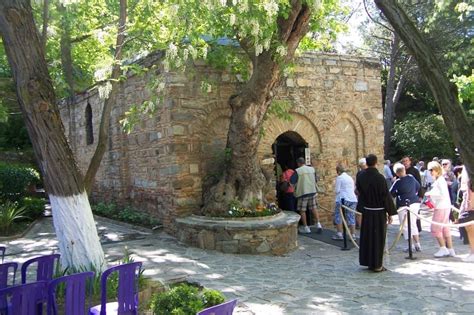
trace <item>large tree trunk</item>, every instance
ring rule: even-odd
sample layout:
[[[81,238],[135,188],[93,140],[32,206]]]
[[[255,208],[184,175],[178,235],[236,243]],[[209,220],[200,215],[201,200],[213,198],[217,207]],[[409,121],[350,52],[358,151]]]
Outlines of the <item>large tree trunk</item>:
[[[100,166],[102,159],[107,147],[107,142],[109,135],[109,130],[112,105],[115,103],[119,85],[119,78],[121,74],[121,69],[123,46],[125,42],[125,37],[127,13],[127,0],[120,0],[120,13],[114,58],[114,62],[110,82],[112,87],[109,95],[104,102],[99,129],[99,133],[97,146],[86,173],[84,181],[87,192],[90,193],[94,182],[95,176]]]
[[[471,179],[474,179],[474,127],[469,121],[466,114],[458,100],[457,88],[454,83],[450,82],[446,75],[442,69],[432,50],[422,35],[400,6],[397,1],[381,0],[375,0],[376,4],[383,13],[417,61],[420,70],[424,78],[428,83],[430,89],[434,96],[449,132],[462,157]],[[474,180],[471,180],[471,187],[474,187]]]
[[[101,271],[105,266],[104,255],[99,240],[88,199],[84,188],[83,181],[64,133],[64,128],[61,121],[51,80],[48,71],[39,35],[34,22],[31,7],[28,0],[2,0],[0,4],[0,29],[7,55],[12,71],[21,108],[39,167],[44,179],[45,187],[49,195],[52,206],[53,218],[60,249],[63,266],[75,268],[94,268]]]
[[[399,75],[398,83],[396,79],[398,64],[399,64],[398,60],[400,56],[400,41],[397,34],[393,32],[393,39],[391,44],[390,65],[387,79],[384,114],[384,151],[385,159],[389,159],[389,154],[392,134],[392,130],[394,125],[396,107],[405,83],[405,76],[402,72]]]
[[[273,90],[280,80],[281,66],[276,60],[270,49],[255,57],[254,49],[243,40],[240,41],[241,46],[247,53],[252,61],[253,69],[252,76],[239,93],[231,97],[229,101],[232,112],[226,147],[231,153],[230,161],[219,182],[204,194],[204,214],[219,215],[227,211],[228,202],[235,198],[239,199],[244,205],[248,205],[253,198],[262,199],[263,195],[262,191],[265,181],[257,157],[257,150],[260,139],[260,132],[265,114],[273,98]],[[301,39],[308,31],[311,12],[310,7],[302,1],[295,0],[291,2],[292,9],[287,19],[280,18],[278,22],[279,38],[282,44],[287,47],[287,54],[283,62],[287,62],[293,58],[296,49]]]

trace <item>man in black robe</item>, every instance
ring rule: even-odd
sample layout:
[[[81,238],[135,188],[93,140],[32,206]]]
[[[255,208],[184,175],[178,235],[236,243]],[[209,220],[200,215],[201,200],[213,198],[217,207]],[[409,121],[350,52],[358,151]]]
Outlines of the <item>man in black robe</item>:
[[[385,177],[376,170],[377,161],[377,157],[371,153],[366,158],[368,168],[360,173],[357,177],[356,182],[356,190],[358,194],[358,208],[363,212],[360,233],[360,238],[359,261],[361,266],[366,266],[371,270],[378,272],[386,270],[383,266],[383,255],[385,246],[385,242],[387,223],[391,223],[391,216],[397,214],[393,201],[386,184]]]

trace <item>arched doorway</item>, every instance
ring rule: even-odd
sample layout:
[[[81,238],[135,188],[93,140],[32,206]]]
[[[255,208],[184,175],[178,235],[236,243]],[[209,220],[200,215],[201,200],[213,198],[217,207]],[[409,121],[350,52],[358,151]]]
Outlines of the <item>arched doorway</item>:
[[[308,144],[297,132],[292,131],[288,131],[278,136],[272,146],[272,150],[275,158],[275,162],[276,196],[279,207],[285,210],[296,210],[296,204],[292,202],[293,206],[290,206],[288,196],[279,187],[280,177],[282,173],[286,168],[297,169],[296,160],[301,157],[306,158],[308,163],[310,162]],[[294,201],[294,197],[292,197]]]
[[[272,146],[272,150],[275,157],[275,161],[280,165],[280,167],[286,166],[292,169],[296,169],[296,160],[300,157],[307,157],[308,153],[308,143],[296,132],[292,131],[288,131],[278,136]]]

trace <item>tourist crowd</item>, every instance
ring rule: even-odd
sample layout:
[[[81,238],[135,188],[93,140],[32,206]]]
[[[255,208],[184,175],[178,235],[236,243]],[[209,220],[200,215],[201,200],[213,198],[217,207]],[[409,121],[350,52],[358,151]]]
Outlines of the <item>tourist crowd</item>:
[[[453,166],[451,160],[434,158],[426,164],[423,160],[416,163],[408,156],[393,164],[388,160],[384,162],[382,175],[377,168],[377,157],[371,154],[359,160],[359,170],[354,181],[341,163],[336,166],[334,223],[336,227],[336,234],[331,237],[335,240],[343,240],[343,225],[340,208],[343,205],[345,219],[349,228],[352,238],[356,239],[355,227],[360,227],[359,250],[360,264],[377,273],[386,269],[382,265],[387,224],[392,223],[392,216],[398,214],[400,224],[404,224],[403,235],[408,240],[408,225],[405,219],[408,209],[412,214],[410,228],[412,251],[421,251],[420,233],[422,225],[417,217],[421,208],[429,208],[432,212],[431,233],[440,247],[433,255],[438,258],[455,256],[451,234],[452,223],[463,223],[474,221],[474,193],[470,188],[470,182],[466,168],[462,165]],[[316,198],[317,192],[317,179],[315,169],[311,166],[305,165],[305,158],[298,158],[296,170],[291,169],[284,165],[279,179],[280,203],[281,208],[299,212],[302,224],[299,228],[299,233],[311,233],[306,215],[308,209],[313,216],[318,232],[323,231],[319,221]],[[474,263],[474,224],[459,228],[465,244],[470,244],[470,255],[463,260]],[[407,246],[406,251],[411,250]]]

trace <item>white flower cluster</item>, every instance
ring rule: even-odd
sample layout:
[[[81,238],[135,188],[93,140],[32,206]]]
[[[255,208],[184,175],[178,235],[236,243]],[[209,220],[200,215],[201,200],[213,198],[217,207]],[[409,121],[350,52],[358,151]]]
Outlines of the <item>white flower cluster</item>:
[[[203,92],[210,93],[212,92],[212,85],[209,83],[205,81],[202,81],[201,84],[201,89]]]
[[[283,46],[278,46],[276,50],[276,53],[281,56],[282,56],[282,57],[287,55],[287,49]]]
[[[101,100],[105,100],[109,95],[112,89],[112,84],[108,81],[103,84],[99,85],[98,89],[99,97]]]
[[[100,44],[105,44],[105,37],[109,34],[103,30],[97,30],[95,34],[97,39],[98,40]]]
[[[271,18],[278,14],[279,8],[278,3],[274,0],[266,0],[263,5],[263,7],[266,12],[268,17]]]
[[[241,0],[239,4],[238,8],[241,13],[244,13],[248,12],[249,9],[248,0]]]
[[[251,34],[255,37],[257,37],[259,35],[260,31],[260,26],[258,20],[254,19],[253,18],[250,22],[251,30]]]
[[[176,45],[173,44],[175,43],[170,43],[166,52],[166,56],[171,59],[175,58],[177,55],[178,50]]]
[[[110,75],[112,71],[112,67],[109,65],[108,65],[95,71],[94,76],[95,80],[98,81],[103,81],[107,79]]]
[[[77,3],[80,1],[78,0],[60,0],[59,2],[65,6],[67,6],[71,4]],[[35,2],[39,3],[41,1],[39,0]]]
[[[229,22],[230,26],[231,26],[235,25],[236,21],[236,15],[234,14],[230,14],[229,18]]]

